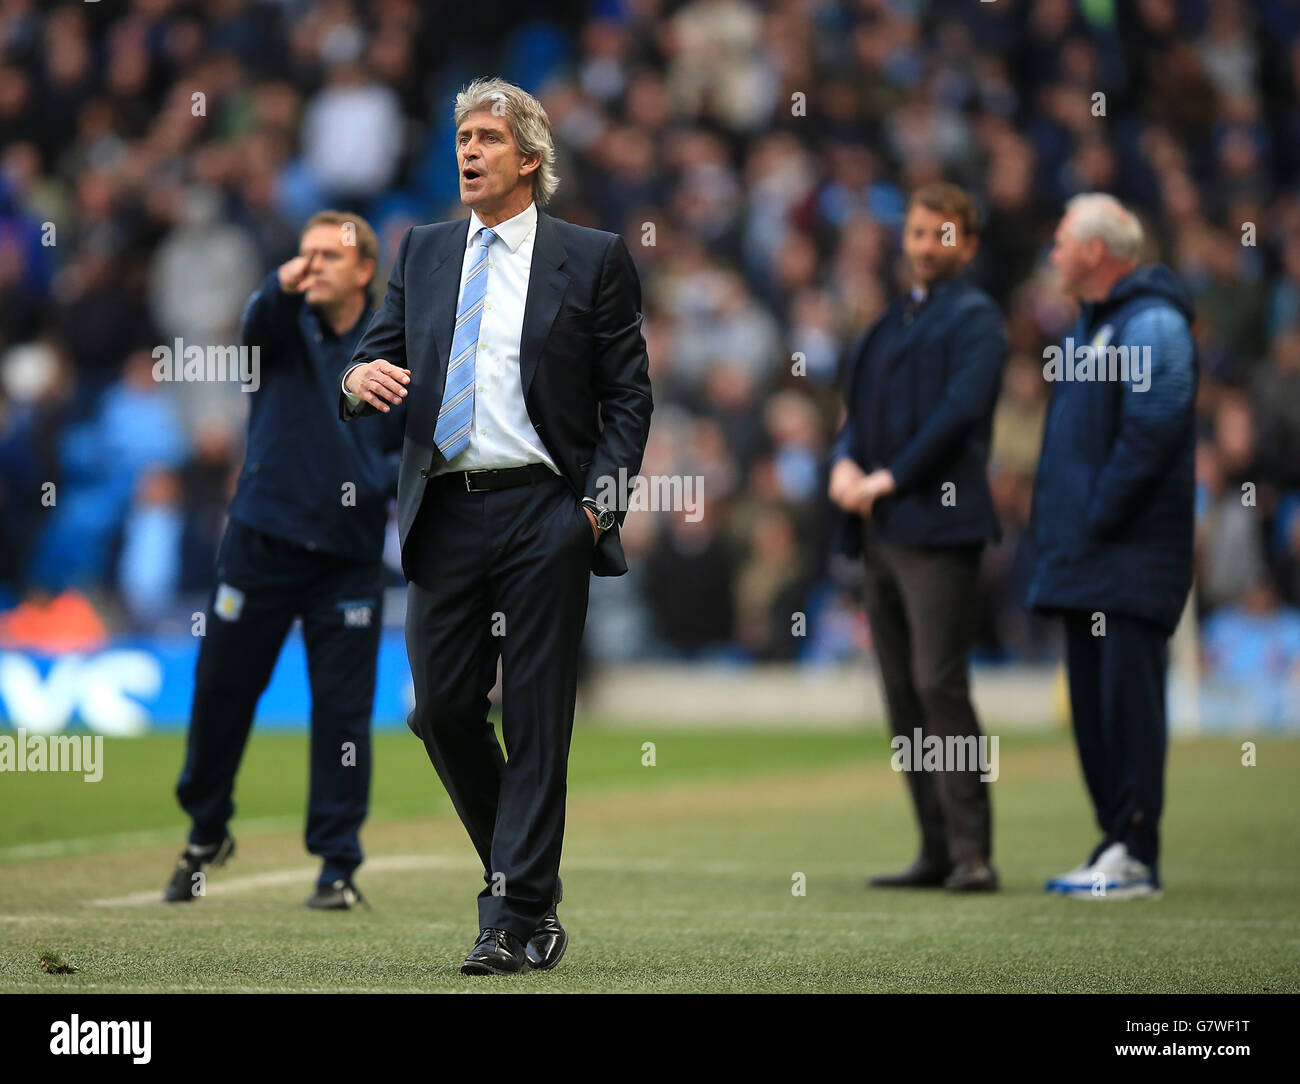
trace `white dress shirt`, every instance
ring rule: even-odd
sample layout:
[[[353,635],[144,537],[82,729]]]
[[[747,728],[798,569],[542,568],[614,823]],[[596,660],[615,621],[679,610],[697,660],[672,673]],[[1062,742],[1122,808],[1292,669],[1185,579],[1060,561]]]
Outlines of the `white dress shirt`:
[[[559,470],[535,430],[527,412],[521,383],[520,351],[524,311],[527,298],[538,213],[532,201],[521,213],[491,228],[497,237],[488,250],[488,270],[475,365],[473,420],[467,447],[449,462],[439,462],[430,473],[479,469],[499,469],[541,462],[558,474]],[[477,245],[477,235],[483,224],[475,213],[471,213],[466,230],[465,249],[456,306],[459,312],[461,294]],[[356,406],[362,399],[343,389],[349,403]],[[406,305],[426,303],[408,292]],[[436,426],[436,419],[429,418],[429,427]]]

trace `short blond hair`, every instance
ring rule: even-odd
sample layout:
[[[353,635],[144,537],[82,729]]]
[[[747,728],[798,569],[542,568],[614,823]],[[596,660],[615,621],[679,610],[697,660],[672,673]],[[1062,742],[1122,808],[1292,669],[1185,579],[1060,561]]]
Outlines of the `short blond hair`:
[[[482,109],[489,109],[496,115],[504,116],[512,136],[522,155],[539,157],[540,164],[532,176],[533,197],[538,206],[546,205],[560,184],[555,169],[556,157],[552,130],[548,115],[538,99],[518,86],[498,77],[476,79],[463,88],[456,96],[453,118],[457,130],[469,114]]]

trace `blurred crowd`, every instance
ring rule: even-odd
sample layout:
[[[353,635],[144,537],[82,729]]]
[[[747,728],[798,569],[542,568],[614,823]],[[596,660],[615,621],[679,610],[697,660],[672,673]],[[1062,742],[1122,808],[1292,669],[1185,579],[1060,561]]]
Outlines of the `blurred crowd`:
[[[1201,366],[1197,594],[1207,660],[1225,672],[1296,671],[1300,650],[1300,8],[1283,0],[998,0],[598,0],[594,3],[455,5],[404,0],[146,0],[57,6],[0,0],[0,605],[0,643],[163,628],[201,607],[240,455],[245,399],[234,385],[170,385],[152,379],[153,347],[171,342],[235,344],[241,306],[265,272],[295,253],[298,225],[323,206],[359,210],[377,227],[387,261],[407,225],[459,216],[450,111],[455,91],[476,74],[501,74],[538,94],[554,122],[561,182],[551,213],[625,236],[641,270],[656,410],[643,474],[700,478],[703,502],[685,511],[632,512],[624,532],[632,573],[593,582],[588,649],[597,659],[834,660],[855,657],[870,640],[856,600],[856,574],[829,554],[824,459],[841,417],[835,377],[840,358],[904,285],[897,238],[908,191],[927,180],[952,179],[976,194],[986,223],[973,275],[1005,310],[1012,345],[997,413],[991,473],[1004,539],[986,553],[979,653],[986,659],[1044,659],[1056,650],[1047,625],[1023,611],[1031,491],[1047,394],[1042,353],[1072,322],[1044,256],[1065,199],[1082,191],[1111,191],[1143,217],[1154,258],[1168,262],[1194,290]]]

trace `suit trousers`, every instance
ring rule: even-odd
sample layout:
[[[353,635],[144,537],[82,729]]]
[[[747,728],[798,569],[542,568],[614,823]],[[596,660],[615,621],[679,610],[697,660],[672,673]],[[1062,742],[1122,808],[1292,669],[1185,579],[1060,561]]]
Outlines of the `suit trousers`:
[[[429,481],[407,543],[409,584],[406,638],[416,697],[410,727],[420,737],[483,864],[485,885],[478,898],[479,926],[504,929],[527,941],[552,905],[561,857],[567,787],[567,767],[576,698],[578,666],[595,541],[590,521],[572,488],[561,477],[496,491],[467,492],[454,474]],[[504,754],[487,714],[500,660]]]
[[[892,733],[912,741],[918,729],[924,737],[980,737],[982,732],[969,695],[968,661],[975,630],[977,580],[982,546],[912,547],[869,539],[864,548],[864,597]],[[908,757],[905,777],[921,832],[921,859],[944,868],[966,859],[991,859],[991,804],[988,784],[981,781],[978,766],[960,770],[911,770]]]
[[[1162,628],[1142,619],[1109,613],[1101,635],[1091,613],[1070,612],[1065,615],[1067,665],[1074,734],[1085,781],[1104,837],[1094,850],[1091,861],[1114,842],[1123,842],[1134,857],[1151,867],[1158,883],[1158,829],[1163,803],[1163,785],[1167,743],[1165,688],[1168,659],[1168,637]]]
[[[218,583],[209,606],[197,664],[185,763],[175,792],[193,821],[189,842],[203,846],[222,840],[234,811],[234,780],[250,732],[257,703],[270,680],[279,652],[296,616],[301,616],[311,692],[310,783],[306,832],[307,850],[324,860],[318,883],[328,884],[350,875],[363,859],[358,833],[367,813],[371,775],[371,721],[382,618],[383,566],[379,560],[367,564],[313,550],[231,521],[218,551]]]

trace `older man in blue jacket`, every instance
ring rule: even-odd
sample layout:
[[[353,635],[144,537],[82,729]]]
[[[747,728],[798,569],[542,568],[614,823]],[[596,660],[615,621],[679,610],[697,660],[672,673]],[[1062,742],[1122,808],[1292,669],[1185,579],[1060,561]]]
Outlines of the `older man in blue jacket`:
[[[968,658],[974,634],[978,572],[983,544],[999,535],[986,474],[992,421],[1007,344],[1003,319],[990,298],[961,276],[977,247],[977,214],[969,195],[952,184],[931,184],[918,189],[910,199],[903,230],[904,255],[913,280],[911,292],[891,306],[847,359],[843,385],[848,417],[834,450],[829,496],[845,513],[840,549],[864,561],[864,597],[892,729],[921,832],[921,852],[910,869],[871,878],[875,887],[943,887],[955,891],[990,891],[998,886],[991,860],[991,806],[987,783],[974,752],[982,737],[968,689]],[[932,763],[916,745],[932,747],[937,738],[946,754],[961,751],[962,762]]]
[[[1063,614],[1074,732],[1084,775],[1103,837],[1083,865],[1048,882],[1047,890],[1092,900],[1156,895],[1160,887],[1158,857],[1166,742],[1167,642],[1182,612],[1192,579],[1194,491],[1194,406],[1197,376],[1190,295],[1170,270],[1162,266],[1137,267],[1144,236],[1136,217],[1109,195],[1087,193],[1071,200],[1057,230],[1051,258],[1066,290],[1082,304],[1078,321],[1062,346],[1047,349],[1044,374],[1053,385],[1035,488],[1031,525],[1037,560],[1027,599],[1034,609]]]

